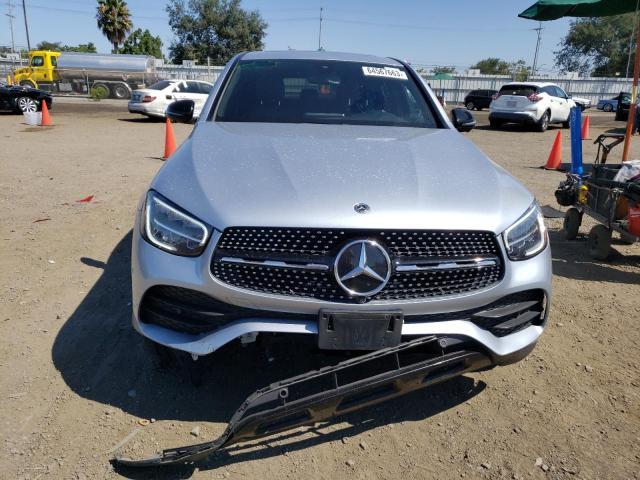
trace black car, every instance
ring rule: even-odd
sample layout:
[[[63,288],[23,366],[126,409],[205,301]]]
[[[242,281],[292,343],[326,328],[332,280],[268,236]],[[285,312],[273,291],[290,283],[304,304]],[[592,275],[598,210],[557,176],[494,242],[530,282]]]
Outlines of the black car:
[[[30,112],[35,112],[41,110],[42,100],[46,101],[47,106],[50,110],[52,106],[52,97],[49,92],[38,89],[30,88],[19,86],[12,86],[0,85],[0,110],[6,110],[13,111],[17,113]]]
[[[473,90],[468,93],[464,99],[464,103],[465,107],[469,110],[478,109],[476,110],[481,110],[484,108],[488,108],[494,96],[497,92],[496,90]]]
[[[614,100],[617,100],[616,112],[615,116],[615,120],[620,121],[627,121],[631,102],[631,95],[625,92],[621,92],[618,96],[614,97]]]

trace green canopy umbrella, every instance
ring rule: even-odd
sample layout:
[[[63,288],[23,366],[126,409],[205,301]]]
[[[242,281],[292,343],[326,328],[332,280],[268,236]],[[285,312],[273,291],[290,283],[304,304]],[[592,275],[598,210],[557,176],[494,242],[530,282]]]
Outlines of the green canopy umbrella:
[[[553,20],[568,16],[575,17],[597,17],[617,15],[632,12],[636,10],[636,0],[540,0],[517,16],[524,18],[541,21]]]
[[[638,0],[540,0],[518,15],[520,17],[533,20],[544,21],[553,20],[565,17],[599,17],[617,15],[626,13],[635,12],[638,6]],[[640,28],[636,27],[636,52],[634,66],[634,72],[631,103],[627,125],[622,161],[627,161],[636,109],[638,80],[640,64]]]
[[[449,80],[454,78],[453,76],[448,73],[444,72],[438,72],[438,73],[428,76],[427,79],[432,80]]]
[[[444,99],[444,90],[442,87],[442,80],[448,80],[455,79],[453,78],[455,77],[448,73],[444,72],[438,72],[434,74],[426,77],[428,81],[429,80],[439,80],[439,87],[441,95]]]

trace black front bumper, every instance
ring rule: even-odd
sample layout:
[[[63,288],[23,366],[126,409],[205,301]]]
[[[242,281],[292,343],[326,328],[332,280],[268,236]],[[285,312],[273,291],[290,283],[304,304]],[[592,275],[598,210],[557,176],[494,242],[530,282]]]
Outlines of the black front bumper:
[[[154,286],[144,294],[139,310],[139,317],[142,322],[156,325],[183,333],[195,334],[211,332],[244,318],[318,321],[319,315],[278,312],[241,307],[223,302],[198,291],[172,286]],[[543,290],[535,289],[518,292],[505,296],[496,301],[471,309],[446,313],[415,315],[404,315],[404,323],[435,322],[458,320],[468,321],[500,338],[519,331],[531,325],[539,325],[543,323],[546,300]]]
[[[468,372],[480,370],[491,366],[491,358],[482,352],[466,350],[453,351],[446,353],[442,344],[435,336],[429,336],[396,346],[380,350],[327,367],[275,383],[254,393],[246,399],[231,419],[224,433],[216,440],[194,445],[164,450],[160,455],[140,460],[121,458],[113,459],[114,464],[129,467],[154,467],[166,465],[191,463],[204,459],[215,452],[236,443],[268,436],[305,425],[313,424],[403,395],[450,379]]]

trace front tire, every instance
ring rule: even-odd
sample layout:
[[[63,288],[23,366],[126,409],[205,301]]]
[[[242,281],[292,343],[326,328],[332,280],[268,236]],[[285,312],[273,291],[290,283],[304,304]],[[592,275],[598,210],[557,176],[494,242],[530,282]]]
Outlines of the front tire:
[[[563,225],[563,229],[564,235],[567,240],[573,240],[577,237],[581,223],[582,219],[582,214],[578,209],[574,208],[570,208],[565,214]]]
[[[547,129],[549,125],[549,113],[547,110],[546,113],[545,111],[538,122],[537,121],[536,127],[537,131],[541,132],[545,132]]]
[[[38,111],[38,103],[33,99],[29,97],[19,97],[16,101],[16,105],[18,110],[23,113],[34,112]]]
[[[468,101],[465,105],[467,109],[471,111],[475,109],[476,107],[473,101]]]
[[[603,106],[603,111],[605,112],[609,112],[609,113],[613,111],[613,107],[612,104],[608,104],[608,103]]]
[[[589,250],[591,257],[597,260],[606,260],[610,253],[611,247],[610,249],[611,243],[612,231],[604,225],[599,224],[592,228],[589,234]]]

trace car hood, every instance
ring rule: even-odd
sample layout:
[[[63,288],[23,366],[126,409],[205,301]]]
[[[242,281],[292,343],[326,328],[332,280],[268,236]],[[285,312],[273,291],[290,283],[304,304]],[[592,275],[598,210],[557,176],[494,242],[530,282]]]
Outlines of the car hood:
[[[303,124],[221,123],[201,121],[191,135],[159,172],[152,184],[153,188],[190,212],[220,230],[230,226],[254,226],[421,229],[468,229],[501,232],[518,218],[534,200],[531,193],[501,168],[489,160],[467,139],[455,130],[370,126]],[[356,213],[353,206],[358,203],[365,203],[371,207],[367,214]]]

